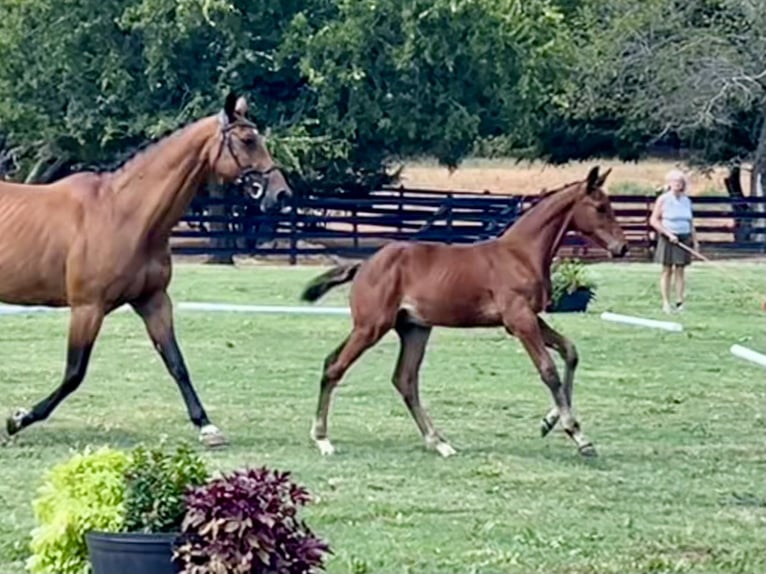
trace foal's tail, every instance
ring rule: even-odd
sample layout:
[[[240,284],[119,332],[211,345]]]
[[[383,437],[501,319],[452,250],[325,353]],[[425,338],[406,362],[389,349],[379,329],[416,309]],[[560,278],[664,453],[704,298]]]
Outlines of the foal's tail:
[[[355,276],[362,264],[361,262],[337,266],[311,280],[304,290],[301,295],[301,300],[312,302],[316,301],[334,287],[350,282]]]

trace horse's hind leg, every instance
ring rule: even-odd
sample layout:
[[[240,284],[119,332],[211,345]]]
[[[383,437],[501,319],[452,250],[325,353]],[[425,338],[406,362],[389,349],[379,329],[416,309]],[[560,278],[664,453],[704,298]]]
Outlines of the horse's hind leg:
[[[571,412],[564,385],[561,381],[553,359],[547,351],[542,329],[538,318],[531,308],[520,306],[507,310],[504,316],[504,322],[507,330],[519,338],[540,374],[542,381],[548,386],[559,414],[562,426],[566,432],[576,443],[580,453],[586,456],[596,456],[595,448],[582,432],[580,425]]]
[[[553,349],[558,352],[565,364],[564,384],[563,382],[565,397],[570,411],[573,410],[572,403],[572,395],[575,372],[578,362],[578,356],[576,348],[571,341],[556,331],[541,319],[537,318],[545,345]],[[560,417],[558,408],[555,405],[545,416],[541,422],[541,434],[544,437],[554,428]]]
[[[172,307],[170,299],[165,291],[159,291],[140,301],[132,303],[133,308],[143,320],[149,336],[160,355],[168,371],[176,382],[185,404],[190,420],[199,430],[199,439],[205,446],[213,448],[223,446],[227,443],[225,436],[216,426],[211,423],[205,410],[192,384],[188,370],[174,333]]]
[[[404,401],[423,437],[427,447],[434,450],[444,457],[452,456],[456,452],[435,428],[428,414],[421,404],[419,393],[419,372],[431,331],[431,327],[426,327],[407,322],[406,319],[400,319],[396,325],[396,331],[400,339],[400,350],[392,382],[402,396]]]
[[[9,436],[17,433],[24,428],[36,422],[47,419],[53,411],[64,399],[78,388],[85,376],[94,342],[97,336],[103,321],[104,313],[100,305],[74,306],[71,311],[68,340],[67,359],[64,377],[60,385],[48,396],[36,404],[31,411],[19,409],[7,419],[6,430]]]
[[[375,344],[389,329],[354,325],[354,329],[347,339],[325,358],[316,413],[310,434],[322,455],[330,455],[334,453],[334,448],[328,437],[328,418],[333,391],[347,370],[362,354],[366,350]]]

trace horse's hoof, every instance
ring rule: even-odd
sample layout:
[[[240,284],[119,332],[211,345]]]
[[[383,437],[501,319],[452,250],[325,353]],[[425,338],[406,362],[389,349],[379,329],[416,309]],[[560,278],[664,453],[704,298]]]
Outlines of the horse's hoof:
[[[20,431],[23,427],[23,419],[30,413],[26,409],[20,408],[15,411],[7,418],[6,423],[6,431],[9,437],[14,435]]]
[[[330,456],[335,453],[335,449],[333,445],[329,439],[325,438],[321,439],[315,439],[315,443],[320,452],[321,456]]]
[[[597,452],[594,445],[590,442],[579,447],[579,452],[583,457],[593,458],[597,457]]]
[[[556,421],[552,422],[545,418],[544,417],[541,421],[540,429],[542,438],[545,438],[553,429],[555,427]]]
[[[227,445],[228,441],[223,433],[215,425],[209,424],[202,428],[199,435],[199,439],[202,444],[208,448],[220,448]]]
[[[452,456],[457,454],[456,450],[449,444],[445,442],[440,442],[435,445],[434,448],[438,454],[445,458]]]

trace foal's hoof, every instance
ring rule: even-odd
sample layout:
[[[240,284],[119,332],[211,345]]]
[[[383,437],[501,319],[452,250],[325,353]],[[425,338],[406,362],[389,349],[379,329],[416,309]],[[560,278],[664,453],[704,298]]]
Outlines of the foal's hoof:
[[[594,445],[591,443],[587,443],[578,447],[579,452],[582,456],[592,458],[597,457],[597,452]]]
[[[445,442],[440,442],[435,445],[434,448],[438,454],[445,458],[452,456],[457,454],[456,450],[449,444]]]
[[[220,448],[227,445],[228,441],[222,432],[214,425],[210,424],[205,426],[200,430],[199,439],[202,444],[208,448]]]
[[[335,453],[335,449],[333,445],[329,439],[325,438],[321,439],[315,439],[315,443],[319,451],[322,456],[330,456]]]

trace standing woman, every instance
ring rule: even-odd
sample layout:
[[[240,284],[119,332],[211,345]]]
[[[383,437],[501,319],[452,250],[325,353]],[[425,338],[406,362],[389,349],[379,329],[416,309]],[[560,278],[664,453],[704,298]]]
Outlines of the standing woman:
[[[698,250],[698,243],[695,233],[691,201],[687,194],[689,187],[688,179],[682,171],[673,168],[666,176],[667,189],[656,199],[650,219],[650,225],[658,232],[658,242],[655,260],[663,266],[660,282],[663,312],[669,313],[683,310],[685,290],[685,267],[691,263],[691,254],[679,245],[680,243]],[[673,308],[670,303],[671,278],[675,284],[676,302]]]

